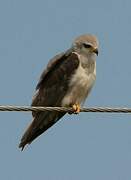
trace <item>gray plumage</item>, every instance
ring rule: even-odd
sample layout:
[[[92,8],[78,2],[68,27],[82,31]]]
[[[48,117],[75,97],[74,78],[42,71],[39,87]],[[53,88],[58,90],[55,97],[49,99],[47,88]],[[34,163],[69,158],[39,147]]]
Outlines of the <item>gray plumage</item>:
[[[71,48],[67,51],[56,56],[48,63],[47,68],[43,72],[37,85],[36,89],[36,93],[33,98],[32,102],[32,106],[72,106],[77,103],[78,104],[83,104],[91,89],[94,83],[96,75],[96,64],[95,60],[98,53],[98,42],[95,36],[91,35],[82,35],[75,39]],[[32,112],[33,119],[32,123],[28,127],[23,136],[19,145],[19,147],[23,149],[26,144],[30,144],[33,140],[44,132],[61,118],[66,113],[52,111],[52,112],[45,111],[43,112]]]

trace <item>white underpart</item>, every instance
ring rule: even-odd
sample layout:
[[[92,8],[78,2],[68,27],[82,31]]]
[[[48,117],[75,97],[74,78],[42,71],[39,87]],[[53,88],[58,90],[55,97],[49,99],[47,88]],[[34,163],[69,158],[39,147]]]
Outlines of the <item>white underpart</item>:
[[[79,65],[79,66],[72,77],[69,85],[69,89],[66,95],[62,101],[62,106],[67,106],[73,103],[76,103],[83,104],[86,98],[89,94],[90,90],[91,90],[93,85],[95,81],[96,75],[96,63],[95,65],[94,72],[92,73],[88,73],[88,72],[87,68],[85,72],[85,69],[81,66],[81,62]],[[82,58],[84,57],[80,57],[78,58]]]

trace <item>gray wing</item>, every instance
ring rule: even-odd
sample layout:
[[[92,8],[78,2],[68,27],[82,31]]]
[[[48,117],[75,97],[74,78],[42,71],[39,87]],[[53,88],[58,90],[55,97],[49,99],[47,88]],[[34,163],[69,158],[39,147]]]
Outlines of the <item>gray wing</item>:
[[[68,53],[62,54],[57,56],[52,60],[50,62],[47,67],[47,68],[42,74],[39,82],[37,86],[37,92],[33,99],[32,104],[32,106],[61,106],[61,104],[62,100],[67,92],[69,83],[71,77],[74,73],[77,68],[79,64],[79,60],[77,55],[74,53],[68,51]],[[45,111],[43,112],[37,112],[33,113],[33,120],[32,122],[27,129],[22,138],[19,147],[23,149],[25,145],[31,143],[34,139],[40,135],[59,120],[66,113],[62,112],[57,112],[53,111],[51,112]]]
[[[36,87],[36,90],[40,88],[43,83],[43,82],[50,71],[52,71],[55,66],[59,63],[61,62],[59,61],[63,61],[61,60],[69,55],[66,53],[61,53],[57,55],[51,59],[47,65],[46,69],[44,70],[40,77],[40,79]]]

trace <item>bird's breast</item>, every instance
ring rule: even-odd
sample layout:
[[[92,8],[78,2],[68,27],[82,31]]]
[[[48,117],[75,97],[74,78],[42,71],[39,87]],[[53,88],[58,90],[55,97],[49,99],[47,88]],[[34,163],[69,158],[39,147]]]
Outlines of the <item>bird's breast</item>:
[[[90,69],[88,66],[83,67],[80,61],[79,67],[76,70],[74,74],[72,75],[70,79],[67,93],[62,102],[62,104],[63,106],[72,104],[77,103],[82,104],[80,103],[84,102],[90,91],[95,81],[96,75],[96,65],[94,65],[94,67],[91,72]]]

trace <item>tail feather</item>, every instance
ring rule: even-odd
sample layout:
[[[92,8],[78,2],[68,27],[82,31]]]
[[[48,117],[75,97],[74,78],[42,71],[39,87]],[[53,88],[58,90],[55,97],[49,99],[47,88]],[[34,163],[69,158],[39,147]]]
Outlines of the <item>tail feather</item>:
[[[26,144],[30,144],[31,142],[32,136],[33,130],[32,132],[33,128],[33,122],[32,122],[27,129],[21,139],[21,141],[19,145],[19,149],[20,147],[22,152]]]
[[[63,116],[64,116],[65,113],[55,112],[50,112],[50,114],[46,113],[42,114],[44,113],[39,113],[39,116],[36,116],[33,120],[32,122],[27,129],[21,139],[21,141],[19,145],[19,149],[20,147],[23,152],[24,147],[28,144],[29,144],[36,138],[44,132],[54,124]]]

